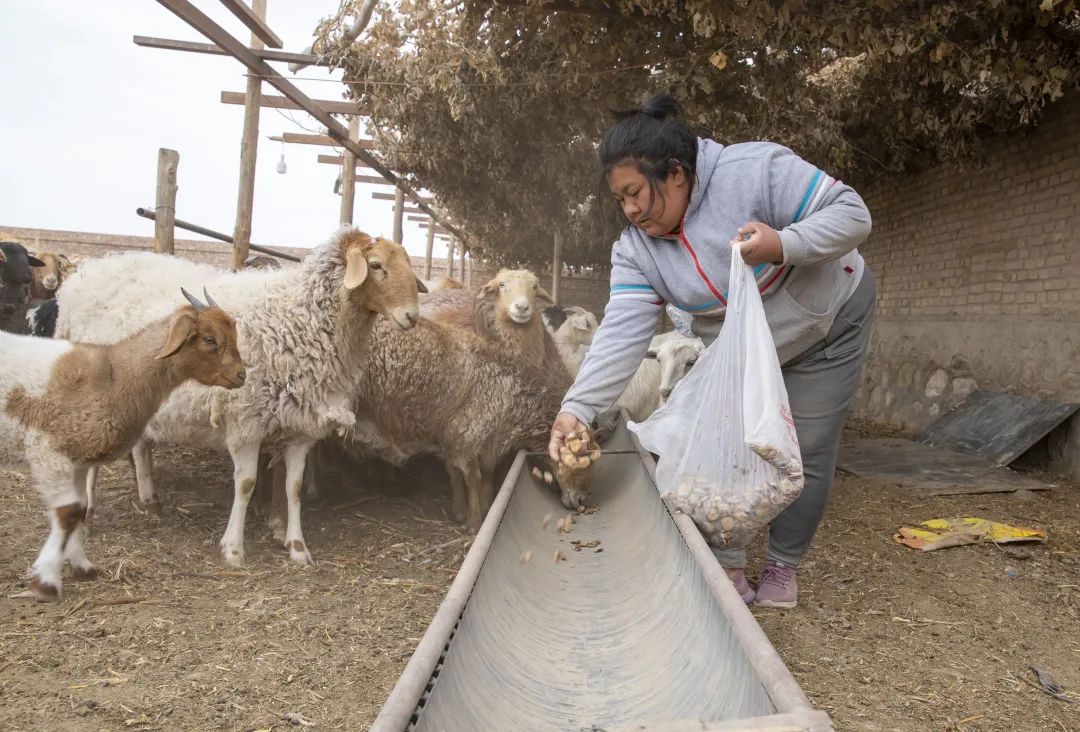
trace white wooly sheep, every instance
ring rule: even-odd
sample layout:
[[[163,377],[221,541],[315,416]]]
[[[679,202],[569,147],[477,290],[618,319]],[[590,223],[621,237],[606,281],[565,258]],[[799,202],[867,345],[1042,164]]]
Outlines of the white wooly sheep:
[[[568,306],[564,308],[552,307],[545,309],[544,314],[546,328],[553,338],[562,360],[568,371],[575,376],[578,372],[598,327],[596,315],[579,306]]]
[[[376,314],[383,314],[404,330],[418,321],[418,285],[403,247],[383,239],[374,239],[354,229],[344,229],[305,258],[300,266],[276,271],[230,272],[168,256],[143,253],[112,255],[83,265],[60,290],[58,336],[101,343],[124,336],[174,305],[173,291],[191,282],[207,283],[221,303],[237,318],[240,351],[251,370],[245,387],[213,400],[206,388],[186,386],[176,391],[153,420],[133,452],[141,500],[153,501],[149,447],[154,441],[227,449],[234,463],[234,503],[221,545],[225,562],[239,566],[244,558],[243,538],[246,509],[256,482],[260,446],[285,458],[288,524],[284,541],[294,562],[305,564],[311,561],[300,527],[300,491],[308,449],[319,439],[351,429],[356,422],[352,406],[363,373],[359,368]]]
[[[61,572],[65,559],[71,564],[74,579],[91,579],[96,572],[85,553],[83,524],[87,506],[85,487],[89,467],[114,460],[131,448],[158,407],[181,384],[193,378],[206,387],[240,388],[247,374],[238,350],[236,324],[223,310],[189,297],[191,305],[180,308],[125,339],[108,345],[92,345],[0,333],[0,463],[25,462],[30,466],[35,486],[47,510],[51,532],[31,570],[31,594],[38,600],[57,600],[62,594]]]
[[[677,334],[676,337],[654,338],[647,353],[647,358],[655,359],[660,369],[659,395],[661,404],[665,403],[675,386],[691,369],[705,349],[703,342],[698,338]]]

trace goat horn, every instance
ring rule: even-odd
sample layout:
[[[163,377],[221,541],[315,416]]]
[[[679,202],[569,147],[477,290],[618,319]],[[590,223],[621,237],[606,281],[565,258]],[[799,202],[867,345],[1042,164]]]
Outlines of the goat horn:
[[[183,288],[181,290],[184,296],[188,301],[196,310],[201,311],[208,310],[209,306],[199,301],[196,297],[192,295]]]
[[[209,307],[214,308],[221,309],[219,305],[215,302],[209,294],[205,286],[204,287],[204,295],[207,303]]]

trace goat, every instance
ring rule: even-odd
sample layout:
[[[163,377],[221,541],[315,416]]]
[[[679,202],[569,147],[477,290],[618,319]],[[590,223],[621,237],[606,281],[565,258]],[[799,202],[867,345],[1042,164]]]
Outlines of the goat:
[[[221,545],[224,560],[233,566],[244,563],[243,535],[247,506],[255,484],[260,448],[284,456],[289,523],[284,541],[292,560],[305,565],[311,561],[300,527],[300,491],[308,450],[318,439],[353,428],[355,417],[351,407],[364,373],[357,367],[364,359],[368,336],[376,314],[385,315],[388,327],[409,329],[418,321],[418,281],[411,271],[409,258],[401,246],[347,227],[306,257],[299,267],[270,271],[253,270],[234,273],[166,256],[143,253],[111,255],[84,265],[59,291],[59,335],[100,341],[130,330],[167,302],[165,291],[196,278],[206,278],[223,304],[237,314],[240,351],[253,366],[245,387],[224,397],[193,387],[182,387],[169,399],[133,448],[140,501],[155,500],[150,474],[150,445],[155,442],[172,442],[228,450],[234,465],[234,503]]]
[[[35,253],[37,259],[43,262],[43,266],[33,270],[33,280],[30,287],[30,297],[34,300],[47,300],[53,298],[57,289],[67,277],[75,271],[75,265],[65,255],[46,252]]]
[[[112,345],[94,345],[0,333],[0,379],[3,410],[0,414],[0,462],[24,461],[30,466],[38,492],[49,513],[50,533],[31,569],[30,591],[37,600],[57,600],[62,594],[61,573],[65,559],[72,564],[73,579],[91,579],[96,571],[84,552],[83,522],[87,505],[84,482],[89,468],[115,459],[131,448],[158,407],[180,384],[193,379],[204,385],[236,389],[245,382],[246,370],[238,352],[236,323],[206,295],[209,306],[184,292],[190,303]]]
[[[691,369],[705,349],[703,342],[697,337],[688,338],[680,334],[674,338],[667,338],[657,343],[659,337],[654,338],[647,353],[647,358],[655,359],[660,369],[659,396],[661,404],[665,403],[675,386]]]

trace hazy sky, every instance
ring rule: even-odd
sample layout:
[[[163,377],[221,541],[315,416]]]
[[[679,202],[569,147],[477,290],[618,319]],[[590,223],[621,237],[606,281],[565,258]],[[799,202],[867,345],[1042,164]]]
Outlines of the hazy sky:
[[[0,70],[0,86],[6,98],[0,119],[0,226],[4,225],[152,236],[153,222],[135,216],[135,208],[154,206],[157,149],[165,146],[179,151],[177,217],[230,234],[234,226],[243,106],[220,104],[220,91],[245,91],[244,67],[232,58],[136,47],[133,34],[206,42],[201,36],[154,0],[4,0],[0,5],[0,45],[6,57]],[[318,154],[334,152],[329,148],[285,145],[286,175],[275,171],[283,146],[266,138],[284,132],[319,131],[320,124],[304,113],[263,109],[261,115],[252,240],[256,243],[301,246],[318,245],[337,225],[341,199],[332,192],[338,169],[315,161]],[[288,50],[303,51],[319,19],[336,11],[338,0],[268,0],[268,21]],[[354,222],[371,234],[392,234],[392,203],[370,199],[374,186],[357,184]],[[344,88],[323,69],[309,67],[296,75],[320,80],[295,82],[312,98],[340,99]],[[247,41],[251,33],[215,0],[195,0],[195,4],[237,37]],[[406,221],[405,244],[412,253],[422,255],[426,239],[424,231]],[[286,65],[273,64],[291,78]],[[200,238],[179,230],[177,236]],[[264,83],[264,93],[278,93]],[[446,253],[436,242],[436,254]]]

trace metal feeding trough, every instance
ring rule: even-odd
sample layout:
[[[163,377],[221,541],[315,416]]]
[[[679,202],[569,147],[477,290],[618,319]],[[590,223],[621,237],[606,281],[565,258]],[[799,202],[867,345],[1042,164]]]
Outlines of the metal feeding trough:
[[[461,732],[496,731],[688,732],[692,730],[793,732],[833,730],[828,716],[812,706],[744,604],[688,516],[668,513],[653,482],[654,463],[623,425],[604,449],[629,451],[600,458],[594,490],[595,513],[576,515],[571,526],[559,522],[567,514],[554,491],[536,481],[524,466],[524,453],[518,455],[452,586],[374,724],[373,731]]]

